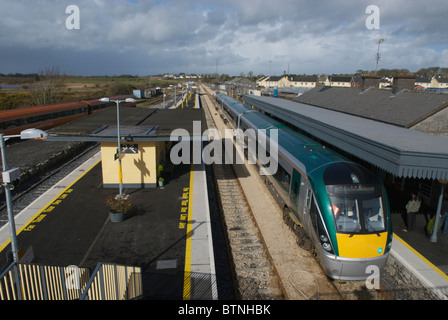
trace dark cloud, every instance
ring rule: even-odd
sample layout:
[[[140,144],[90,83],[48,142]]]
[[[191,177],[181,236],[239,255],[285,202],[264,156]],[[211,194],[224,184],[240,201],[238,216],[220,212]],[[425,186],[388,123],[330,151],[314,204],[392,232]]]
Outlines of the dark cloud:
[[[374,68],[377,40],[383,37],[381,68],[407,68],[415,71],[422,67],[436,65],[445,66],[448,59],[448,35],[445,30],[448,3],[444,0],[434,0],[430,2],[403,0],[379,0],[375,1],[329,0],[314,1],[310,0],[163,0],[146,1],[98,0],[27,1],[23,0],[1,0],[0,5],[0,72],[35,72],[50,65],[57,65],[61,71],[74,74],[145,74],[182,71],[196,73],[206,73],[215,72],[217,59],[220,73],[239,74],[243,72],[266,73],[271,60],[272,73],[281,74],[290,65],[293,73],[342,73]],[[376,4],[380,9],[380,30],[366,30],[365,21],[368,16],[365,11],[369,4]],[[65,25],[68,15],[65,11],[66,7],[73,4],[80,8],[80,30],[68,30]]]

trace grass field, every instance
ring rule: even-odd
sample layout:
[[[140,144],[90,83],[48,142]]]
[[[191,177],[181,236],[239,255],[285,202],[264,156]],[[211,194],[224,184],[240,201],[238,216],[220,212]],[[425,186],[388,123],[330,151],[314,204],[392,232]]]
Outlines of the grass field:
[[[132,94],[132,90],[137,89],[143,90],[158,87],[162,88],[185,82],[187,80],[167,80],[160,77],[115,76],[114,77],[106,76],[93,76],[89,77],[67,76],[63,75],[58,77],[54,95],[54,103],[59,102],[77,101],[79,100],[96,98],[121,94]],[[32,87],[37,86],[46,86],[46,81],[20,81],[11,77],[0,79],[0,86],[10,84],[22,86],[20,88],[8,89],[0,89],[0,110],[36,105],[35,99],[36,91],[41,89]]]

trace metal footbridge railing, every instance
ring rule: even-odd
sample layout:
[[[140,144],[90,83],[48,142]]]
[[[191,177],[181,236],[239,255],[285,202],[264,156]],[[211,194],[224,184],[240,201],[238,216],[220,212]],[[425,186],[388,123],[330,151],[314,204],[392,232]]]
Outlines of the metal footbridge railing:
[[[126,266],[104,263],[99,263],[90,276],[90,269],[73,266],[64,267],[39,265],[35,264],[12,263],[0,275],[0,300],[125,300],[139,298],[142,294],[142,279],[140,267]]]

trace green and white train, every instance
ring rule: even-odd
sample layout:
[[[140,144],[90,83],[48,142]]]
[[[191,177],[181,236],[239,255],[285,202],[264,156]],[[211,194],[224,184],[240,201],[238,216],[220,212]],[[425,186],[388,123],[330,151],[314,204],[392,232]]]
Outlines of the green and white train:
[[[284,214],[294,222],[294,228],[299,234],[299,240],[315,252],[320,263],[328,276],[335,279],[356,280],[363,280],[371,275],[372,266],[376,266],[380,272],[384,267],[390,251],[392,239],[392,229],[389,204],[385,188],[380,180],[371,172],[362,166],[329,149],[304,135],[260,112],[253,110],[242,103],[224,94],[217,94],[216,99],[234,127],[253,132],[263,132],[259,129],[266,129],[266,135],[257,133],[255,139],[265,139],[266,150],[258,150],[257,155],[264,151],[268,154],[278,151],[278,168],[275,174],[265,176],[266,182],[274,192],[278,202],[283,208]],[[273,128],[278,130],[278,149],[270,142],[270,132]],[[261,171],[264,167],[258,163]]]

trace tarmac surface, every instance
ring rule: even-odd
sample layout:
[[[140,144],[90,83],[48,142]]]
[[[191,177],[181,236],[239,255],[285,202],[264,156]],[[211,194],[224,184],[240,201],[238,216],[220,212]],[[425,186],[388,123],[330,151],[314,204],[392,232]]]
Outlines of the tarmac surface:
[[[140,189],[125,189],[124,192],[132,197],[135,209],[124,221],[119,223],[111,222],[106,204],[106,198],[117,194],[118,190],[102,188],[101,164],[98,158],[94,164],[78,170],[80,175],[72,184],[55,186],[56,197],[45,199],[32,217],[16,217],[16,225],[19,247],[26,249],[32,247],[34,255],[33,263],[42,265],[75,266],[94,269],[99,262],[142,267],[144,299],[171,299],[182,300],[185,289],[183,280],[188,276],[198,283],[205,280],[210,282],[210,275],[195,272],[198,268],[191,262],[189,275],[185,274],[186,250],[187,239],[195,232],[194,228],[187,235],[187,227],[181,212],[185,199],[185,195],[189,196],[191,165],[167,166],[165,174],[165,184],[163,188]],[[0,267],[6,264],[6,252],[11,248],[8,244],[0,253]],[[220,262],[218,269],[225,273],[229,270],[222,264],[228,259],[222,255],[217,257]],[[3,228],[0,246],[9,235],[9,228]],[[201,292],[194,292],[199,295],[203,294],[205,298],[210,298],[210,287]],[[215,225],[214,230],[217,243],[221,240]],[[231,281],[229,277],[222,282]],[[227,275],[219,275],[225,279]]]

